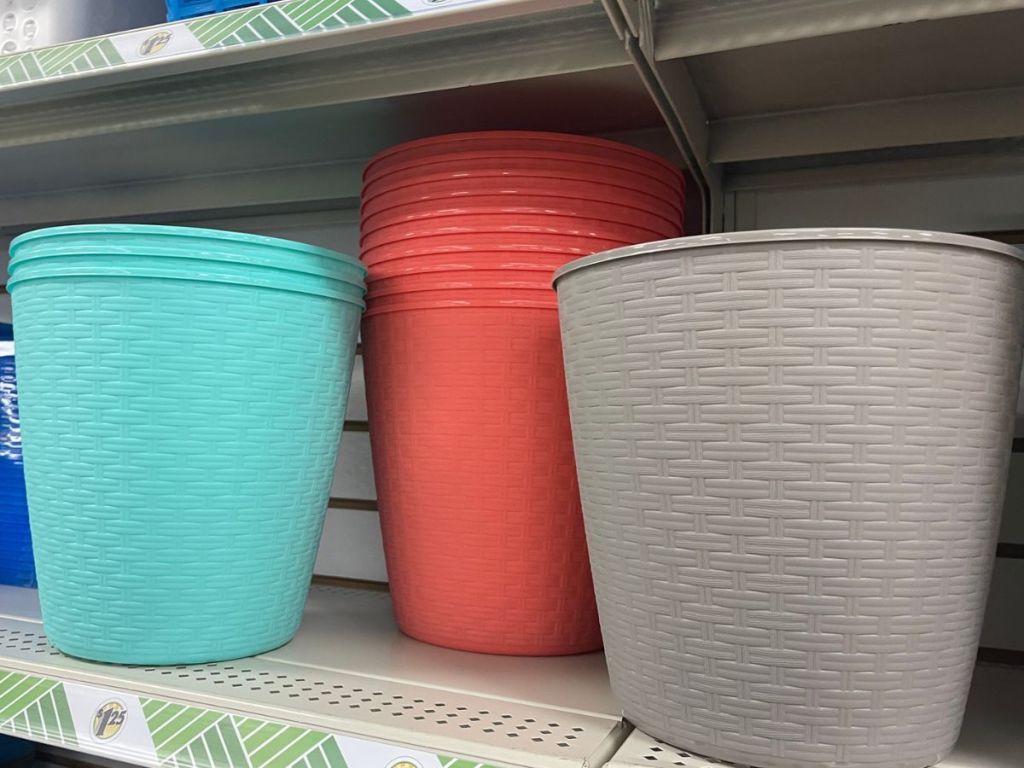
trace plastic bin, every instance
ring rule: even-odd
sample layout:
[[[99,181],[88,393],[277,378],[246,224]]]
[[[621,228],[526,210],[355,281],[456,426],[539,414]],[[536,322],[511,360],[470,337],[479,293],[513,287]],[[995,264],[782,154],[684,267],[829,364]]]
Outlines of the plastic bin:
[[[434,256],[450,255],[472,261],[478,254],[503,253],[524,263],[532,263],[536,256],[549,261],[552,257],[561,257],[561,262],[552,266],[552,274],[555,267],[582,256],[620,246],[621,242],[613,239],[538,233],[509,233],[496,230],[488,232],[451,233],[439,236],[416,237],[390,243],[383,246],[363,249],[361,259],[377,278],[388,275],[392,269],[401,268],[405,271],[417,271],[421,265],[425,269]]]
[[[584,538],[569,429],[558,331],[557,300],[550,283],[555,269],[574,258],[627,243],[680,234],[683,182],[678,170],[654,155],[617,143],[561,134],[488,132],[445,136],[408,143],[382,153],[365,169],[360,256],[371,271],[363,333],[371,439],[385,550],[397,618],[402,631],[424,641],[470,651],[526,655],[578,654],[601,646]]]
[[[502,195],[491,196],[479,195],[468,209],[457,200],[446,204],[435,201],[409,202],[375,213],[368,213],[369,206],[363,210],[363,236],[396,227],[411,228],[425,223],[435,231],[442,231],[449,220],[466,229],[478,228],[482,222],[487,229],[504,227],[511,231],[525,231],[528,226],[561,232],[586,230],[589,234],[598,233],[608,237],[607,226],[640,228],[657,238],[665,239],[665,232],[679,232],[678,224],[641,209],[595,201],[565,198],[518,196],[515,200]]]
[[[386,175],[365,178],[362,197],[364,205],[384,195],[398,191],[409,192],[418,185],[448,187],[454,182],[461,183],[463,191],[474,194],[477,184],[488,185],[499,179],[515,185],[522,185],[524,194],[531,187],[542,192],[567,192],[578,184],[606,186],[606,194],[598,199],[613,200],[620,189],[631,195],[649,195],[682,211],[682,180],[653,176],[638,170],[576,159],[563,153],[546,153],[539,156],[447,156],[434,162],[397,167]]]
[[[265,4],[272,0],[166,0],[167,21],[172,21],[230,10],[239,8]]]
[[[554,171],[561,167],[580,167],[589,179],[595,175],[620,172],[644,178],[648,185],[653,181],[662,184],[679,198],[683,193],[683,180],[678,168],[654,154],[631,146],[598,138],[548,132],[514,131],[484,131],[447,134],[404,143],[378,154],[370,162],[363,173],[367,186],[381,178],[396,179],[402,171],[422,172],[426,168],[439,169],[456,165],[462,168],[478,167],[480,163],[503,172],[525,167],[540,167]]]
[[[546,174],[533,177],[526,172],[512,177],[499,169],[476,175],[465,172],[439,172],[431,178],[408,174],[405,185],[377,184],[378,193],[362,197],[362,215],[368,218],[380,212],[400,211],[407,205],[423,206],[432,202],[440,209],[464,202],[467,197],[473,197],[478,205],[480,200],[500,199],[511,205],[518,205],[522,199],[558,199],[561,206],[570,205],[577,211],[593,212],[609,205],[631,212],[639,210],[662,218],[677,232],[681,227],[681,196],[666,197],[614,183],[615,179],[597,179],[591,172],[588,179],[559,178],[546,168]]]
[[[251,655],[287,643],[298,626],[320,536],[345,409],[364,290],[364,268],[353,259],[326,250],[277,239],[217,231],[157,226],[100,225],[53,228],[23,235],[13,242],[9,284],[15,317],[27,482],[44,627],[51,643],[68,654],[101,661],[140,664],[193,663]]]
[[[722,760],[770,768],[922,768],[942,760],[957,739],[975,658],[997,536],[1014,420],[1024,326],[1024,265],[1016,248],[972,237],[902,230],[826,229],[753,232],[673,240],[598,254],[563,267],[556,277],[574,442],[590,553],[613,689],[631,722],[657,739]]]
[[[480,652],[529,655],[578,653],[598,649],[601,644],[576,483],[559,346],[555,297],[549,287],[551,270],[544,270],[523,286],[499,285],[494,275],[469,272],[418,274],[373,282],[363,329],[366,383],[375,474],[390,581],[399,626],[413,637],[444,646]]]
[[[21,431],[18,407],[13,331],[9,324],[0,324],[0,533],[0,583],[15,586],[30,587],[35,585],[35,579],[22,458]]]

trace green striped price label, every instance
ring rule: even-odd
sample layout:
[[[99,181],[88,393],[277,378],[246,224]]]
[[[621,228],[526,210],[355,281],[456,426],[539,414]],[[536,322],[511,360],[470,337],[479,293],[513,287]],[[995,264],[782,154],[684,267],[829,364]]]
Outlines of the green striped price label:
[[[497,3],[505,0],[283,0],[277,2],[204,17],[34,50],[0,56],[0,89],[43,80],[113,69],[141,61],[272,41],[392,20],[454,7]]]
[[[62,682],[21,673],[0,671],[0,733],[80,750],[139,765],[172,768],[493,768],[480,762],[286,724],[75,683]]]

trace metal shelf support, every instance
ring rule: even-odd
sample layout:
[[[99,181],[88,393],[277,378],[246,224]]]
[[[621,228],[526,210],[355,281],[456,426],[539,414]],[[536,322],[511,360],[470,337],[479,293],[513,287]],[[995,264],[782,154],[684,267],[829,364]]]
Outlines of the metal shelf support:
[[[627,54],[664,119],[671,135],[698,187],[701,196],[704,229],[708,232],[722,231],[723,226],[723,195],[721,170],[709,158],[709,121],[684,60],[658,61],[655,55],[656,41],[654,0],[601,0],[615,30],[624,43]]]

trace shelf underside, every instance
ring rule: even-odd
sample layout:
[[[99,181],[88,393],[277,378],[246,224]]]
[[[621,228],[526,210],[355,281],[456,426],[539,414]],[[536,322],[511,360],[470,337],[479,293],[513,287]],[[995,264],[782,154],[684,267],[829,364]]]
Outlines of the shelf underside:
[[[656,54],[668,74],[690,78],[707,122],[707,157],[724,169],[726,187],[736,189],[792,183],[827,183],[820,168],[838,168],[842,174],[883,177],[901,164],[903,173],[927,176],[951,172],[984,171],[1001,163],[1022,164],[1024,155],[1024,59],[1019,54],[1019,42],[1024,32],[1024,4],[1016,2],[878,3],[871,0],[835,0],[814,4],[777,0],[723,3],[690,27],[681,23],[686,10],[700,0],[685,0],[680,4],[660,4],[655,26]]]

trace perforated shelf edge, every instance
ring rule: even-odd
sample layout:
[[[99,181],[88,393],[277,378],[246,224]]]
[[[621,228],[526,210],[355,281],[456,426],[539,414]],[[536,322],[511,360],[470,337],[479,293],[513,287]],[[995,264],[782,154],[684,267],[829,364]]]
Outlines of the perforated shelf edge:
[[[302,629],[293,644],[270,654],[231,662],[173,667],[121,667],[89,663],[64,656],[50,646],[43,633],[32,591],[0,587],[0,732],[141,765],[194,768],[476,768],[480,766],[585,767],[603,765],[622,741],[626,728],[614,713],[600,656],[559,659],[507,659],[463,654],[430,647],[401,636],[391,622],[388,595],[356,590],[313,587]]]
[[[106,666],[71,659],[53,650],[43,635],[34,591],[0,587],[0,732],[144,766],[183,768],[480,768],[503,766],[606,768],[736,768],[661,743],[625,725],[617,717],[600,654],[554,659],[527,659],[458,653],[425,645],[401,636],[391,622],[389,597],[383,593],[313,586],[300,633],[292,643],[270,654],[234,662],[167,668]],[[976,672],[963,731],[954,753],[936,768],[1019,768],[1024,746],[1024,710],[1019,705],[1019,691],[1024,689],[1024,669],[984,664]]]

